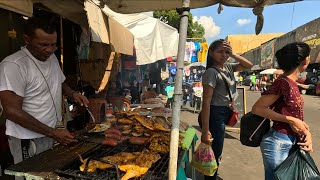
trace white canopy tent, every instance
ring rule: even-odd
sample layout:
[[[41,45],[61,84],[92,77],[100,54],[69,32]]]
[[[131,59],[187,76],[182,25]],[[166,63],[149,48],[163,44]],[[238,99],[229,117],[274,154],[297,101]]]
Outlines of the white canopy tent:
[[[260,72],[259,74],[267,74],[265,75],[269,74],[273,74],[276,70],[277,72],[277,69],[270,68],[272,69],[266,69]]]
[[[179,35],[176,29],[157,19],[143,14],[120,14],[113,11],[106,6],[102,9],[107,15],[117,21],[125,27],[133,34],[134,38],[134,44],[136,52],[137,62],[136,60],[137,65],[149,64],[168,57],[177,55]]]

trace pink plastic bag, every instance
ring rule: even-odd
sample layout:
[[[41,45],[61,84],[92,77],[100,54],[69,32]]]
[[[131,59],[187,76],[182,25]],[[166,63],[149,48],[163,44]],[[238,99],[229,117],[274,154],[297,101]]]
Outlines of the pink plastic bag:
[[[213,176],[215,173],[218,167],[211,145],[208,145],[204,143],[201,143],[196,150],[192,158],[191,165],[200,172],[208,176]]]

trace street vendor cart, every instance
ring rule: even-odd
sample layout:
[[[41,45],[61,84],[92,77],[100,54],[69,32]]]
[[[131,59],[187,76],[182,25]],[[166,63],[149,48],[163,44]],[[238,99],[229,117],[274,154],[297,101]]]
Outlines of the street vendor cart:
[[[27,179],[123,179],[153,179],[157,180],[168,179],[169,154],[170,136],[170,117],[158,116],[146,117],[146,112],[150,115],[155,108],[154,114],[161,115],[154,104],[148,113],[145,108],[140,108],[149,106],[145,104],[133,111],[115,111],[114,116],[103,122],[82,130],[74,132],[78,142],[66,146],[58,145],[51,149],[17,164],[12,166],[5,170],[6,174],[18,176],[23,176]],[[190,127],[181,122],[181,134],[178,161],[178,175],[177,179],[186,179],[183,163],[188,161],[189,149],[193,150],[196,137],[194,128]]]

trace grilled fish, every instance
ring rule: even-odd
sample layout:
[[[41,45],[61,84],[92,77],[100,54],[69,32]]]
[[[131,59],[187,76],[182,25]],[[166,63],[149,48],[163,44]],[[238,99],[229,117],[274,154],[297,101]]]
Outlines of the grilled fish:
[[[163,117],[156,117],[154,120],[155,123],[154,126],[155,129],[163,131],[170,132],[170,127],[166,121],[167,120]]]
[[[120,179],[123,180],[127,180],[131,178],[138,177],[145,174],[153,164],[161,158],[159,154],[154,152],[147,151],[143,151],[132,164],[120,165],[119,168],[122,172],[123,171],[127,173]]]
[[[135,115],[135,119],[141,123],[141,125],[142,125],[147,128],[151,130],[154,130],[154,123],[152,119],[145,116],[137,115]]]

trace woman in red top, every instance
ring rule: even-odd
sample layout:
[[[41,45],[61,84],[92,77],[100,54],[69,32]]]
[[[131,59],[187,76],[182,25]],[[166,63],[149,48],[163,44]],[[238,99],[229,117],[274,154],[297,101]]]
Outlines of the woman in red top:
[[[303,115],[303,99],[300,94],[296,82],[298,75],[306,69],[310,61],[310,47],[305,43],[291,43],[276,52],[275,56],[276,56],[279,66],[284,72],[284,74],[278,77],[267,91],[264,92],[260,98],[255,104],[252,109],[253,113],[272,120],[274,122],[271,129],[263,138],[260,146],[263,158],[265,173],[265,180],[274,180],[274,171],[278,165],[279,165],[287,158],[292,147],[297,144],[304,150],[308,152],[312,151],[312,145],[311,134],[308,125],[304,122]]]

